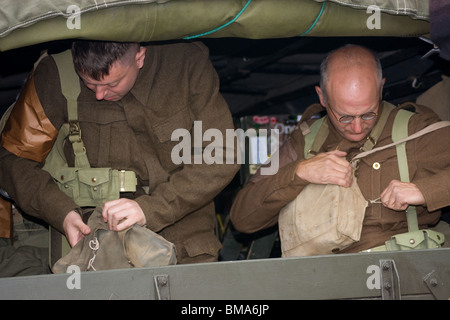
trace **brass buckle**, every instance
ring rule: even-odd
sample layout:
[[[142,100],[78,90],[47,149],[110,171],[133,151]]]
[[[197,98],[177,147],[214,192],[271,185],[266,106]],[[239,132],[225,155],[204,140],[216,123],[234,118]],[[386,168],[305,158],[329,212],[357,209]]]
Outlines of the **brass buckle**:
[[[81,142],[81,129],[78,121],[69,121],[69,139],[72,143],[77,142]]]

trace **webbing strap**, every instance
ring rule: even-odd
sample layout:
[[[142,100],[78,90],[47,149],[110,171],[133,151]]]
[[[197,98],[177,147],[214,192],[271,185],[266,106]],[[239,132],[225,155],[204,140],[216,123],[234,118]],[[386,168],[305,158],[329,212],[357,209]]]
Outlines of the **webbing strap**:
[[[396,142],[400,141],[408,136],[408,125],[410,117],[415,113],[406,110],[400,109],[394,121],[392,133],[392,140]],[[409,173],[406,150],[406,142],[403,142],[396,145],[397,158],[401,181],[406,182],[410,182]],[[408,226],[408,231],[410,232],[419,230],[418,221],[416,210],[415,206],[410,205],[406,210],[406,214]]]
[[[440,121],[430,125],[415,133],[400,140],[384,146],[378,147],[368,151],[364,152],[361,153],[355,156],[351,161],[356,161],[354,160],[360,159],[371,154],[397,145],[417,138],[426,134],[445,127],[450,126],[450,121]]]
[[[371,132],[367,138],[367,140],[361,149],[361,151],[367,151],[373,149],[373,148],[376,144],[383,130],[388,118],[390,113],[395,107],[392,105],[388,103],[383,102],[383,108],[380,116],[377,123],[371,131]]]
[[[72,55],[70,50],[67,50],[61,53],[52,55],[53,58],[57,66],[60,78],[61,90],[63,94],[67,100],[67,104],[68,116],[69,121],[75,121],[78,119],[77,112],[77,100],[81,90],[79,82],[79,78],[75,71],[72,59]]]
[[[78,110],[77,105],[78,101],[78,97],[81,91],[79,80],[79,78],[75,70],[73,63],[72,55],[70,49],[63,52],[52,56],[57,66],[60,79],[61,90],[67,101],[67,105],[69,125],[69,139],[72,144],[75,156],[75,167],[86,168],[90,167],[89,161],[87,157],[85,148],[81,138],[81,130],[78,121]]]
[[[322,117],[313,123],[309,128],[309,132],[304,137],[305,141],[304,154],[304,158],[306,159],[314,155],[315,155],[313,149],[313,142],[317,150],[317,145],[321,146],[325,140],[327,135],[328,135],[328,128],[327,121],[323,120],[327,117]],[[326,130],[325,135],[321,134],[319,139],[318,134],[319,130],[323,131]],[[321,140],[319,141],[315,142],[317,141],[316,140]],[[325,123],[325,125],[321,124]]]

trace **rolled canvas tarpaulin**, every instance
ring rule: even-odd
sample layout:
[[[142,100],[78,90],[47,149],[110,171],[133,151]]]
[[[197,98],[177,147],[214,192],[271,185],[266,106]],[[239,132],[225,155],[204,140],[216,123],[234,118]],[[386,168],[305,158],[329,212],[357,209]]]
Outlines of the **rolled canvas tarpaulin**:
[[[51,41],[76,38],[121,41],[136,41],[143,42],[207,37],[211,38],[234,37],[255,39],[303,36],[416,36],[429,34],[428,7],[428,0],[247,0],[62,0],[2,0],[0,11],[0,51]],[[368,19],[377,19],[378,28],[368,28]]]
[[[314,0],[320,2],[333,2],[341,5],[346,6],[357,9],[362,9],[366,10],[370,6],[376,5],[379,9],[382,12],[395,15],[406,15],[410,16],[414,18],[428,20],[429,18],[429,0]]]

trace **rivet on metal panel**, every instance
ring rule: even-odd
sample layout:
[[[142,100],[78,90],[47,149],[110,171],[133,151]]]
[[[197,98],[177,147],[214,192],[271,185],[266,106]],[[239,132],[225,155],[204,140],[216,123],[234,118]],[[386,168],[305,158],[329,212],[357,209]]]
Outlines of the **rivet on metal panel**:
[[[163,274],[165,275],[155,275],[154,278],[155,287],[157,295],[157,299],[160,300],[170,300],[170,288],[169,284],[168,275]]]
[[[392,300],[396,299],[399,300],[401,299],[400,286],[400,281],[394,260],[380,260],[381,274],[380,273],[381,278],[381,282],[383,285],[381,289],[381,293],[382,299]]]
[[[426,275],[423,279],[428,288],[433,295],[435,299],[444,300],[450,299],[449,298],[448,287],[446,288],[445,284],[434,270],[433,271]]]

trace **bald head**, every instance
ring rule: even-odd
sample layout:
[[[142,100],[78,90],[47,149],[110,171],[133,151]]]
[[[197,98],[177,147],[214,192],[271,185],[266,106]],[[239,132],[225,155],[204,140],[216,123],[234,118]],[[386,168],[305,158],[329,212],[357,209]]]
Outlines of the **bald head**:
[[[355,45],[346,45],[329,53],[323,61],[321,65],[321,71],[320,86],[325,103],[327,100],[328,87],[330,83],[330,79],[333,78],[336,82],[340,82],[342,77],[347,75],[351,75],[355,81],[359,80],[363,81],[371,78],[376,80],[376,84],[381,92],[382,80],[382,70],[380,61],[372,51],[364,47]],[[359,79],[355,78],[359,76]]]
[[[326,57],[321,66],[321,78],[320,87],[315,87],[321,103],[327,110],[331,123],[343,137],[351,141],[360,141],[366,137],[372,129],[375,123],[381,101],[381,93],[384,82],[380,63],[378,58],[369,50],[361,46],[347,45],[332,52]],[[351,118],[350,122],[343,120]]]

